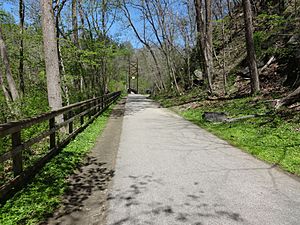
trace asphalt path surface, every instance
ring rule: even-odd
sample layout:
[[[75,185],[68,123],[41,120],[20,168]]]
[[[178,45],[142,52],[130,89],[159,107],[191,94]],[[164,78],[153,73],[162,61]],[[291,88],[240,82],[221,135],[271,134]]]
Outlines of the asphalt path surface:
[[[193,124],[183,119],[167,109],[159,108],[157,104],[141,95],[129,95],[126,105],[121,136],[112,187],[108,197],[107,225],[177,225],[181,224],[194,225],[216,225],[236,224],[271,225],[300,224],[300,184],[299,180],[269,165],[258,160]]]

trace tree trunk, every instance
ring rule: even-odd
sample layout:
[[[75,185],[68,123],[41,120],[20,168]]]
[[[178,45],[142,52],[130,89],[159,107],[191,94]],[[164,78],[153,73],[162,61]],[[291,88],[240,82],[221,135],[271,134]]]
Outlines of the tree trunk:
[[[0,28],[0,51],[2,60],[5,67],[7,81],[8,83],[10,94],[12,98],[13,101],[15,101],[19,98],[19,94],[17,90],[15,81],[12,75],[8,54],[5,43],[3,38],[1,25]]]
[[[79,46],[78,29],[77,14],[77,0],[72,0],[72,18],[73,34],[73,42],[78,48]]]
[[[256,60],[256,56],[255,51],[253,36],[253,31],[252,14],[250,0],[243,0],[244,19],[245,21],[245,33],[246,39],[247,53],[249,68],[251,75],[251,86],[252,94],[257,94],[260,90],[259,78]]]
[[[130,12],[129,11],[126,5],[126,3],[127,2],[123,1],[123,10],[126,17],[127,18],[130,25],[137,38],[149,51],[154,61],[156,70],[157,70],[157,77],[159,78],[161,85],[162,90],[164,90],[166,87],[163,80],[162,75],[157,58],[154,51],[153,50],[151,46],[146,39],[143,39],[141,35],[139,33],[131,18]]]
[[[212,16],[212,1],[210,0],[205,0],[206,22],[206,38],[205,40],[206,46],[205,48],[207,57],[206,62],[207,60],[207,76],[208,80],[209,88],[210,93],[212,94],[213,91],[212,87],[213,73],[213,44],[212,37],[213,39]]]
[[[51,110],[56,110],[62,107],[61,86],[60,76],[59,71],[59,66],[58,55],[56,35],[55,28],[55,24],[53,11],[52,6],[52,0],[41,0],[42,21],[43,33],[44,50],[47,80],[48,100]]]
[[[1,69],[0,70],[0,85],[3,91],[6,102],[6,103],[8,107],[11,112],[13,111],[13,109],[11,105],[11,98],[8,91],[7,92],[7,88],[6,88],[4,83],[3,76]]]
[[[78,5],[79,11],[78,9],[80,18],[81,26],[82,34],[82,38],[86,38],[85,24],[84,13],[82,5],[82,0],[78,0]]]
[[[24,1],[22,0],[19,1],[19,6],[20,32],[20,37],[19,56],[19,71],[20,85],[20,89],[23,95],[24,95],[25,91],[24,72],[24,37],[23,39],[24,32],[24,28],[25,10]]]
[[[209,26],[212,26],[204,22],[203,15],[203,9],[202,4],[203,4],[201,0],[194,0],[196,13],[196,17],[197,37],[197,44],[201,54],[200,56],[202,65],[202,69],[204,70],[205,78],[207,79],[208,83],[209,92],[212,93],[212,79],[211,75],[212,75],[211,71],[212,65],[212,60],[209,64],[209,59],[213,60],[212,59],[212,55],[209,58],[209,50],[210,48],[212,54],[212,35],[211,33],[207,35],[207,31],[210,31],[211,27]],[[206,17],[208,18],[209,16],[206,12]],[[209,13],[210,15],[210,19],[211,17],[211,13]],[[208,41],[210,38],[210,44]],[[209,21],[211,22],[211,18]]]
[[[106,23],[107,23],[106,19],[107,15],[107,0],[102,0],[101,18],[102,30],[102,36],[104,44],[104,48],[106,48],[107,43],[106,39],[107,31]],[[103,89],[102,91],[104,94],[108,92],[108,83],[109,83],[107,71],[107,60],[105,55],[103,55],[101,59],[101,64],[102,82],[102,89]]]

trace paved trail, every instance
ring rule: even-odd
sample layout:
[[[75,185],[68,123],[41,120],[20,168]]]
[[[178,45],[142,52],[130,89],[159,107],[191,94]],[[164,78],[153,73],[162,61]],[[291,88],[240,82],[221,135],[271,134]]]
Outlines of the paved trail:
[[[300,224],[300,182],[291,177],[239,150],[165,109],[159,108],[151,101],[140,95],[130,95],[127,102],[116,166],[116,171],[111,192],[108,197],[109,201],[109,207],[106,225],[177,225],[181,224],[194,225],[205,225],[248,224],[259,225],[268,224],[273,225]]]

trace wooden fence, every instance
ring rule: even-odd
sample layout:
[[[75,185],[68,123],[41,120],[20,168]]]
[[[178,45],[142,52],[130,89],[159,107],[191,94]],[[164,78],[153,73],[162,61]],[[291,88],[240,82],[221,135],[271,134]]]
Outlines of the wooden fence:
[[[108,108],[120,96],[121,92],[115,92],[100,97],[91,99],[64,107],[58,110],[47,113],[31,118],[19,121],[4,124],[0,124],[0,138],[7,138],[10,146],[8,150],[4,153],[0,151],[0,165],[3,169],[5,163],[10,162],[11,164],[11,171],[12,177],[2,184],[0,188],[0,203],[5,201],[26,183],[54,156],[64,147],[80,132],[86,127],[98,116]],[[24,159],[23,154],[30,150],[31,146],[45,140],[48,146],[46,151],[42,156],[35,160],[33,164],[24,168]],[[46,129],[44,129],[36,134],[28,140],[22,140],[22,133],[24,130],[47,123]]]

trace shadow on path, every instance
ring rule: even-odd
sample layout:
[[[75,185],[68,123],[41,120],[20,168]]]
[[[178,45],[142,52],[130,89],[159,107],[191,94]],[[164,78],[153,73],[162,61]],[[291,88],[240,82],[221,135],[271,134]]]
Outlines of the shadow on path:
[[[145,202],[143,195],[151,189],[165,186],[165,181],[154,177],[150,175],[137,176],[129,175],[127,179],[127,183],[131,184],[129,187],[123,190],[117,189],[115,193],[108,196],[107,200],[112,202],[112,204],[121,206],[129,212],[123,218],[122,216],[108,225],[143,224],[155,225],[158,223],[153,221],[153,217],[159,217],[160,219],[167,218],[168,221],[172,220],[174,224],[184,224],[201,225],[204,218],[205,219],[216,220],[221,219],[233,224],[247,223],[241,216],[239,213],[229,210],[224,204],[216,202],[213,203],[206,201],[206,194],[201,188],[200,183],[196,182],[194,184],[194,190],[185,196],[185,201],[181,203],[176,203],[176,199],[170,198],[166,201],[158,200],[160,199]]]
[[[88,157],[85,161],[69,179],[69,183],[67,191],[63,197],[62,205],[58,211],[54,213],[52,219],[58,222],[54,224],[62,224],[58,219],[64,216],[70,215],[75,212],[80,212],[85,210],[85,201],[95,192],[99,191],[103,191],[107,189],[108,184],[114,175],[114,171],[110,169],[106,168],[106,163],[100,162],[97,158],[93,157]]]
[[[74,173],[68,179],[68,189],[62,197],[62,202],[58,209],[42,224],[78,225],[91,224],[102,224],[105,219],[105,213],[107,205],[106,199],[107,191],[110,185],[110,182],[114,175],[114,165],[119,143],[119,141],[122,125],[126,98],[123,98],[113,109],[109,120],[101,136],[97,141],[94,147],[82,163],[78,167]]]

